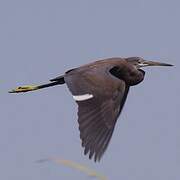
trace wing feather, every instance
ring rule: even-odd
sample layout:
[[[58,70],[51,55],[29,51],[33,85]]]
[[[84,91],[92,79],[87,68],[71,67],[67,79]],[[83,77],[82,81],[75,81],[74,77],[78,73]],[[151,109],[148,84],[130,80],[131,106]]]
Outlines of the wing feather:
[[[91,71],[90,73],[86,72],[85,74],[79,73],[73,73],[67,74],[64,78],[67,85],[73,95],[80,95],[89,93],[93,95],[93,98],[82,101],[76,101],[78,105],[78,120],[80,133],[80,137],[82,141],[82,145],[85,149],[83,150],[85,155],[89,153],[89,157],[91,160],[94,156],[94,161],[99,161],[106,150],[112,136],[117,119],[121,112],[125,102],[129,89],[129,88],[124,81],[118,78],[114,77],[109,73],[108,75],[103,73],[99,75],[98,79],[102,81],[94,83],[93,81],[95,78],[94,74]],[[112,89],[109,88],[107,82],[111,83]]]

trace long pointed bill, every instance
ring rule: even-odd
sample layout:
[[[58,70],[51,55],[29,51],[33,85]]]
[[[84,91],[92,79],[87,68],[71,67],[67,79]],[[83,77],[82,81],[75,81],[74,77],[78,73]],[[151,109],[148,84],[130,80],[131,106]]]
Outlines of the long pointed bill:
[[[142,67],[149,66],[173,66],[175,65],[164,63],[152,61],[145,61],[141,64],[138,64]]]

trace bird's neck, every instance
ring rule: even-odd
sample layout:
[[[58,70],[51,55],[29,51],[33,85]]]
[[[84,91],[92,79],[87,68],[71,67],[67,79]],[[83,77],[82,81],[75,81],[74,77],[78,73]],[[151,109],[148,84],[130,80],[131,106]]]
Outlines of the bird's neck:
[[[145,74],[145,72],[144,71],[140,69],[135,69],[135,68],[133,69],[129,69],[128,71],[124,71],[123,77],[125,82],[129,85],[132,86],[136,85],[143,81]]]

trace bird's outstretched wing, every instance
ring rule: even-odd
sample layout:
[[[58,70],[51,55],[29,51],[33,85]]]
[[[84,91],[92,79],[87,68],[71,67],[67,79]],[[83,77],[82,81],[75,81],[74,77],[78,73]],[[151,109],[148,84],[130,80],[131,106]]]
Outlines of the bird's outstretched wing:
[[[105,75],[99,75],[94,78],[93,73],[85,73],[74,73],[70,75],[67,74],[65,77],[65,81],[72,94],[78,105],[78,120],[80,133],[80,137],[82,141],[82,146],[85,148],[84,153],[85,155],[89,153],[90,160],[94,155],[94,161],[100,160],[106,149],[109,143],[112,136],[116,121],[122,109],[126,99],[129,89],[123,80],[113,77],[109,73],[107,78]],[[110,82],[112,86],[108,87]],[[106,78],[108,79],[102,79]]]

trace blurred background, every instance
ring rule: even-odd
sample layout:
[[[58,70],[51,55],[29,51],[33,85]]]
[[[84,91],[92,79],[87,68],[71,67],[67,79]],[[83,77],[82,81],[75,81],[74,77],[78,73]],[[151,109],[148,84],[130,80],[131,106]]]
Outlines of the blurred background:
[[[41,179],[45,180],[74,179],[84,180],[89,178],[80,172],[54,163],[47,163],[39,164],[34,161],[50,157],[56,157],[70,160],[84,164],[104,174],[111,180],[119,179],[128,180],[132,179],[145,180],[178,180],[180,176],[180,108],[180,72],[179,68],[180,38],[180,2],[176,0],[169,1],[165,0],[86,0],[53,0],[49,1],[45,0],[0,0],[0,98],[1,102],[0,135],[0,178],[4,180],[30,180]],[[25,94],[8,94],[9,90],[20,85],[45,83],[50,79],[62,74],[67,70],[96,60],[116,56],[124,57],[133,56],[140,56],[148,60],[153,60],[175,64],[173,68],[154,67],[145,69],[146,75],[144,82],[131,88],[125,107],[117,123],[114,134],[108,149],[100,163],[95,163],[83,155],[79,134],[77,119],[77,107],[71,95],[66,86],[59,86]]]

